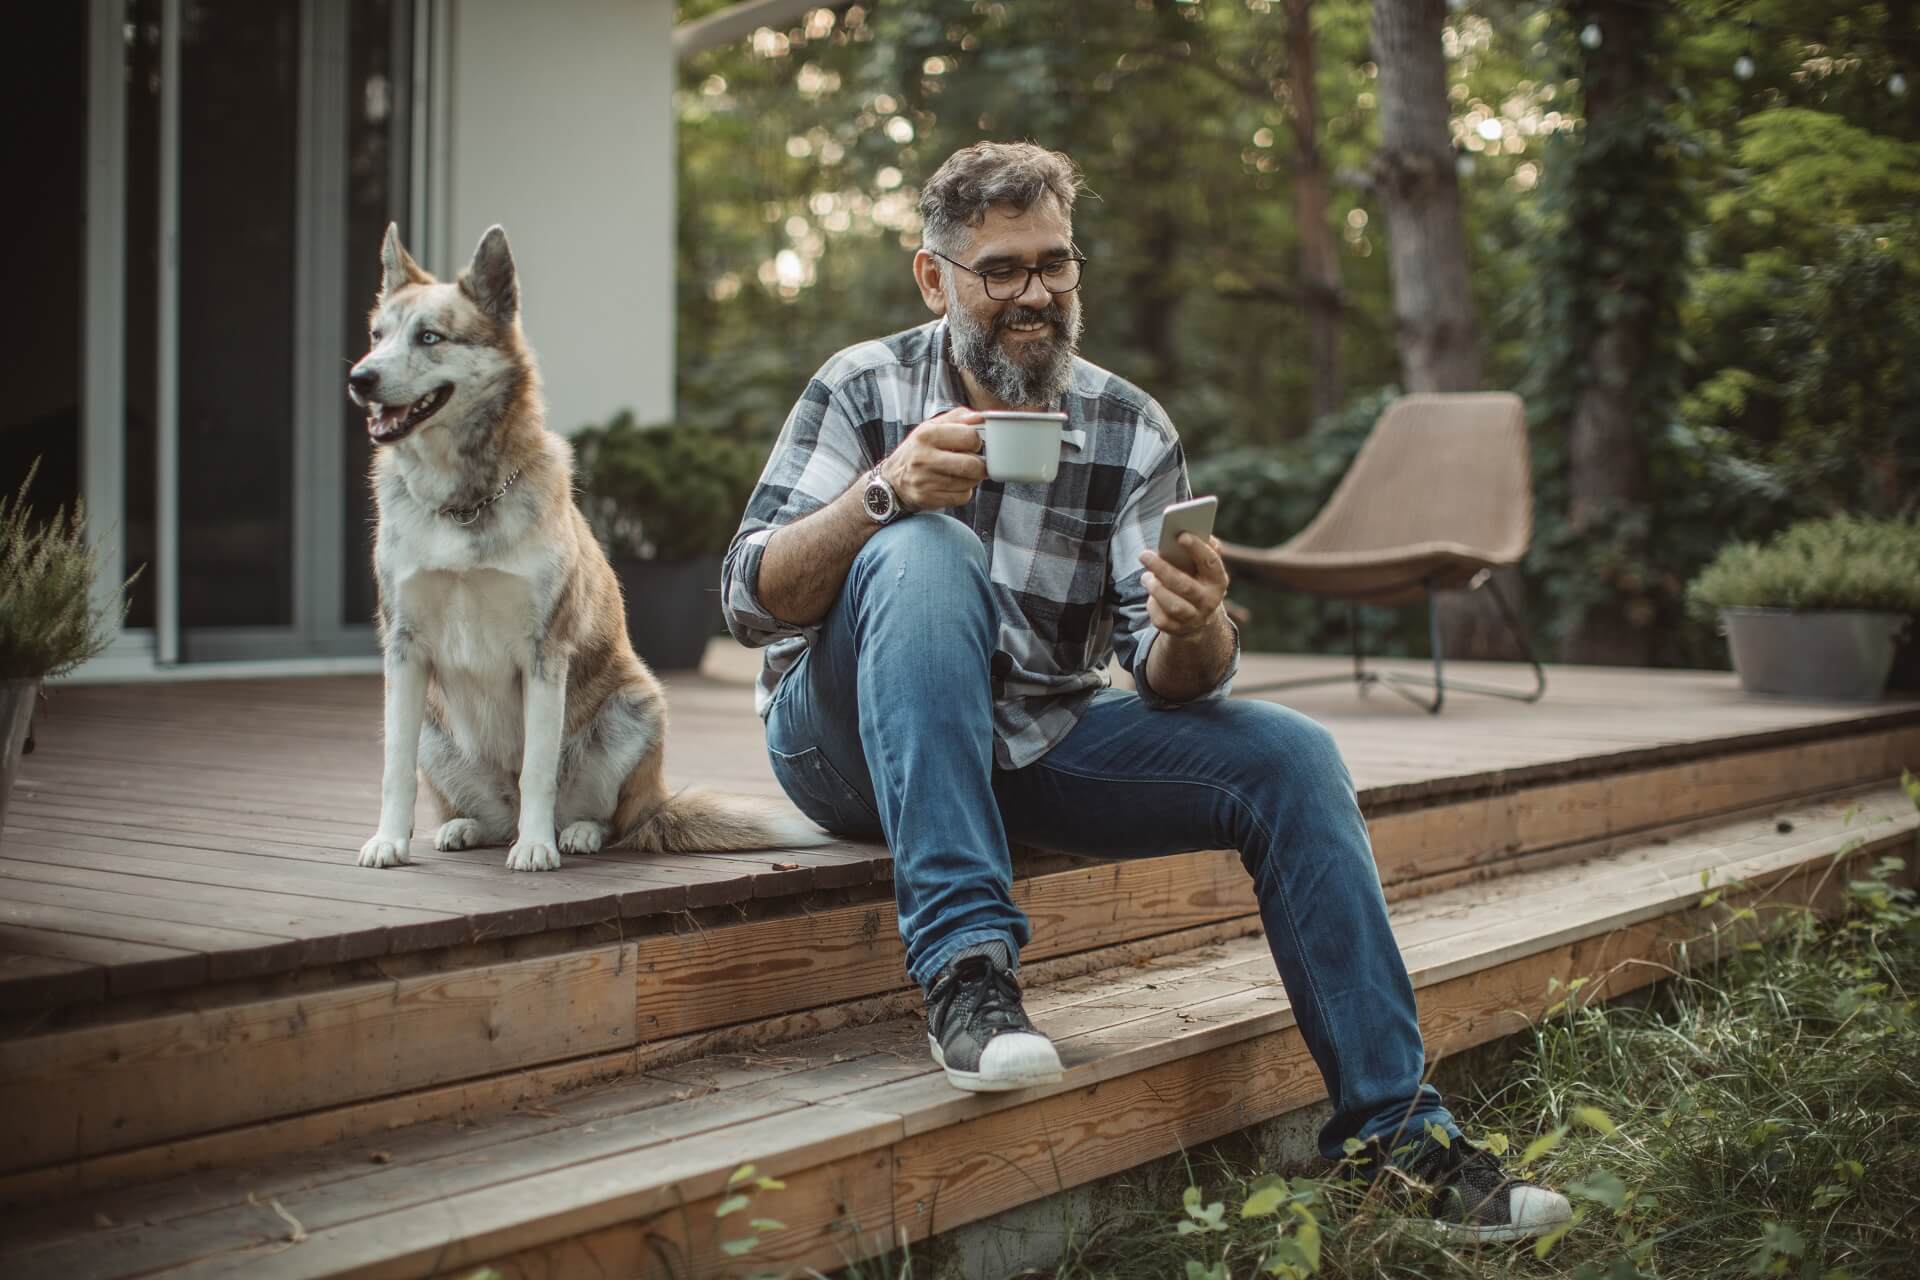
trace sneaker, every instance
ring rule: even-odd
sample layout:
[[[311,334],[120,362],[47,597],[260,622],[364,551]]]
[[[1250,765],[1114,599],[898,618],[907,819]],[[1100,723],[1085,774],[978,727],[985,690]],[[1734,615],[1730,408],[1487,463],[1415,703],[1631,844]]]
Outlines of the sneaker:
[[[1496,1157],[1462,1139],[1456,1137],[1448,1148],[1432,1143],[1401,1170],[1434,1190],[1426,1209],[1440,1230],[1450,1238],[1473,1241],[1515,1241],[1542,1235],[1571,1221],[1571,1205],[1565,1197],[1538,1184],[1518,1179],[1506,1172]]]
[[[974,1092],[1006,1091],[1059,1082],[1064,1071],[1052,1042],[1034,1028],[1023,1010],[1019,982],[1009,967],[986,955],[974,954],[955,961],[940,972],[927,992],[928,1037],[932,1056],[955,1087]]]

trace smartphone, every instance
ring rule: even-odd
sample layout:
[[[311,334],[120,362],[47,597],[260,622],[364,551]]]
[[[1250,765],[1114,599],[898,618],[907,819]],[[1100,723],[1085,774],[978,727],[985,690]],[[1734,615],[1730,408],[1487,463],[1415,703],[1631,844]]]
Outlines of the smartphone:
[[[1190,555],[1178,543],[1179,534],[1190,531],[1203,541],[1211,535],[1218,504],[1217,497],[1209,495],[1170,505],[1164,509],[1157,553],[1165,560],[1190,574],[1197,568]]]

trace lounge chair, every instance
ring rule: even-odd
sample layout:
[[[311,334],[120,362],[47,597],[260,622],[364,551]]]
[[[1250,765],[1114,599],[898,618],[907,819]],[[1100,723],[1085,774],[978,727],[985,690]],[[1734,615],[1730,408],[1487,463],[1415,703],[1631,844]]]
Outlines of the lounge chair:
[[[1252,692],[1352,680],[1363,688],[1382,683],[1430,712],[1438,713],[1449,690],[1535,702],[1545,693],[1546,679],[1520,619],[1493,575],[1496,569],[1519,564],[1529,544],[1532,522],[1530,463],[1522,401],[1510,393],[1414,393],[1390,403],[1327,503],[1298,535],[1278,547],[1263,549],[1222,543],[1223,556],[1232,571],[1250,579],[1348,602],[1354,664],[1353,673],[1276,681],[1235,690]],[[1445,679],[1442,642],[1433,592],[1486,587],[1535,675],[1531,691]],[[1432,677],[1367,669],[1354,610],[1360,605],[1403,606],[1426,600],[1433,656]],[[1431,700],[1408,692],[1408,686],[1432,689]]]

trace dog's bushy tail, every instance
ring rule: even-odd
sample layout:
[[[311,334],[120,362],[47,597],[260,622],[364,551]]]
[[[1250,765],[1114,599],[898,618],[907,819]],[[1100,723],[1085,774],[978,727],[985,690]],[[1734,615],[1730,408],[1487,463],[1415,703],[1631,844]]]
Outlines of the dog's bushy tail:
[[[796,813],[779,811],[770,804],[754,799],[694,788],[673,794],[619,843],[642,852],[705,852],[814,846],[830,842],[832,838]]]

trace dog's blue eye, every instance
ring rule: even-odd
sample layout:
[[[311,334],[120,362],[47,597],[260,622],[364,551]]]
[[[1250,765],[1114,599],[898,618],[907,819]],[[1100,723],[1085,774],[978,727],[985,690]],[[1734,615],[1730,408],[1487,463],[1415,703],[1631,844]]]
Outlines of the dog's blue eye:
[[[423,330],[419,335],[419,340],[422,345],[433,345],[442,341],[442,335],[435,331],[431,330]]]

